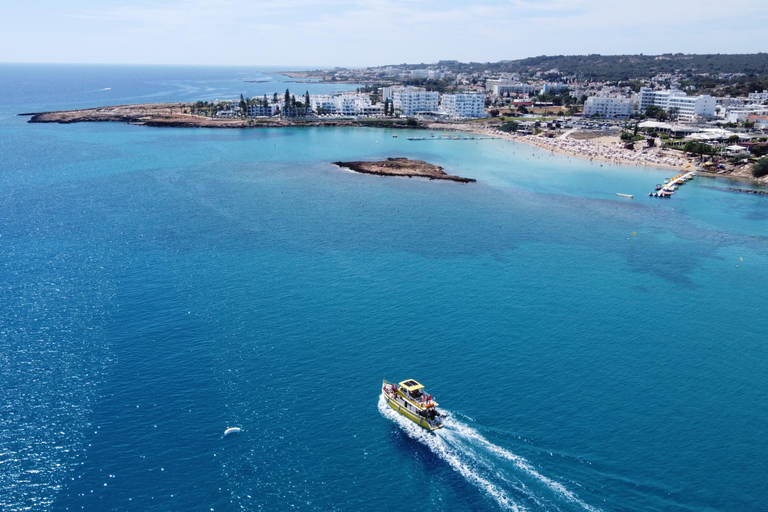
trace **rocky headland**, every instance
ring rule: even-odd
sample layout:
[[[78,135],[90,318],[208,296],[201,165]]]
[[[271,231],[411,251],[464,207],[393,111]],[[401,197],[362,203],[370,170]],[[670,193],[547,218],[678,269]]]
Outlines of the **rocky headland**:
[[[407,119],[376,119],[356,120],[348,118],[257,118],[253,119],[197,116],[191,113],[193,105],[188,103],[164,103],[156,104],[120,105],[75,110],[18,114],[22,116],[30,116],[29,123],[55,123],[66,124],[86,122],[120,122],[143,126],[164,127],[229,128],[302,127],[359,126],[389,128],[397,129],[402,128],[417,129],[422,126],[407,123]]]

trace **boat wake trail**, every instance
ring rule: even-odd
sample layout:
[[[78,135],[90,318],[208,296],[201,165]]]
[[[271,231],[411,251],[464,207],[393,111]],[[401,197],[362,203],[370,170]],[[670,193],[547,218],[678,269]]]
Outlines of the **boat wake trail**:
[[[470,483],[483,491],[504,510],[522,511],[529,510],[584,510],[595,512],[599,510],[580,499],[562,484],[542,474],[526,459],[490,442],[475,429],[444,411],[445,428],[433,433],[420,427],[394,411],[388,406],[384,397],[380,396],[378,407],[382,415],[396,423],[408,436],[424,445],[434,454],[443,460]]]

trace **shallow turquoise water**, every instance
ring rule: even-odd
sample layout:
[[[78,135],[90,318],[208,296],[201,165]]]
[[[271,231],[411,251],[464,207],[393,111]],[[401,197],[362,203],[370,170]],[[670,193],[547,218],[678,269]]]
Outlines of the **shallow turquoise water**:
[[[669,171],[590,164],[499,140],[407,142],[408,133],[369,129],[209,130],[155,129],[115,124],[31,125],[9,114],[35,106],[22,98],[0,118],[0,263],[1,337],[0,500],[3,509],[170,510],[407,510],[430,507],[439,510],[760,510],[767,498],[764,481],[767,374],[763,299],[768,282],[768,201],[713,189],[724,183],[700,177],[664,202],[643,196]],[[380,380],[421,379],[449,413],[446,430],[431,436],[398,421],[377,403]],[[360,175],[338,169],[328,162],[388,156],[422,158],[479,181],[468,185]],[[131,95],[156,94],[164,99],[188,99],[157,70],[158,79],[137,81]],[[239,437],[222,438],[227,426],[242,427]],[[57,97],[63,109],[84,100]],[[191,70],[178,83],[201,81]],[[616,197],[616,192],[636,194],[634,201]]]

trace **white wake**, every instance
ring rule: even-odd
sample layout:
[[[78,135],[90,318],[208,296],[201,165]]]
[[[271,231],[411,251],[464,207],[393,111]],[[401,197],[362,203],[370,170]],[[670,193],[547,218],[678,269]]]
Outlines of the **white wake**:
[[[528,505],[540,510],[558,509],[566,502],[574,508],[595,512],[599,510],[580,499],[561,483],[543,475],[526,459],[490,442],[475,429],[455,418],[449,413],[443,411],[445,428],[433,433],[422,428],[391,409],[382,394],[379,399],[378,408],[382,415],[396,423],[408,436],[428,447],[430,451],[447,463],[470,483],[488,494],[503,510],[525,511]],[[546,492],[538,493],[530,487],[547,487],[553,496],[546,496]],[[512,468],[504,468],[509,465],[503,461],[511,462]]]

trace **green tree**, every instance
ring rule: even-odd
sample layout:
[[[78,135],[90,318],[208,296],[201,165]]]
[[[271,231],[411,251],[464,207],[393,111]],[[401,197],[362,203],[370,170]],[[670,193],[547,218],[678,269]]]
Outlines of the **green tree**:
[[[715,150],[713,147],[707,144],[695,141],[689,141],[684,145],[683,150],[686,152],[698,155],[701,157],[706,154],[714,154]]]
[[[659,106],[655,105],[651,105],[646,108],[645,115],[647,117],[656,119],[660,121],[664,121],[668,119],[667,113],[664,109]]]
[[[493,109],[489,112],[492,117],[498,117],[500,112],[498,109]]]
[[[762,177],[768,175],[768,157],[764,157],[757,160],[753,167],[752,171],[752,175],[756,178]]]
[[[504,123],[503,123],[499,129],[502,131],[509,133],[518,131],[519,129],[520,124],[516,121],[509,121]]]
[[[411,117],[408,117],[406,122],[407,126],[414,127],[418,126],[418,122],[415,118]]]
[[[283,114],[284,116],[288,116],[291,110],[291,95],[289,91],[289,89],[286,89],[284,97],[284,105]]]

